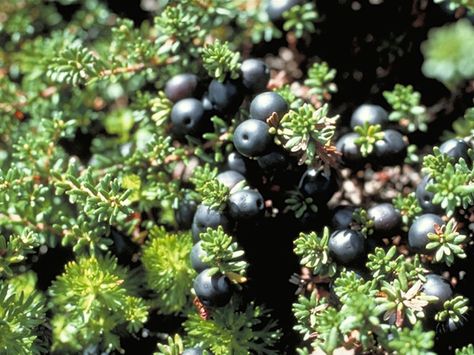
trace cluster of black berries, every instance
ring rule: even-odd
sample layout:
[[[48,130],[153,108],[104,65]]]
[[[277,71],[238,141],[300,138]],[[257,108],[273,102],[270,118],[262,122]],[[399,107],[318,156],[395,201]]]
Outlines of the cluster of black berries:
[[[387,112],[380,106],[368,104],[363,104],[354,111],[349,125],[353,129],[358,126],[371,125],[379,125],[383,130],[383,138],[375,142],[371,153],[364,157],[357,142],[360,137],[360,134],[353,132],[348,133],[339,138],[336,146],[342,154],[343,163],[348,167],[355,169],[360,169],[364,167],[366,163],[370,163],[374,167],[394,166],[402,163],[406,155],[407,149],[407,145],[402,134],[396,130],[388,128],[389,120]]]

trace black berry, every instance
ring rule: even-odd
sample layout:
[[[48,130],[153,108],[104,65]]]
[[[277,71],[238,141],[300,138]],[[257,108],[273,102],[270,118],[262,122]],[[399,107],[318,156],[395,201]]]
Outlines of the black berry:
[[[431,213],[440,213],[443,211],[439,205],[433,203],[434,193],[426,190],[427,185],[429,184],[431,180],[429,176],[425,176],[418,185],[416,189],[416,197],[420,206],[421,206],[424,212]]]
[[[254,218],[262,214],[264,210],[264,200],[262,196],[258,191],[254,190],[241,190],[230,195],[228,204],[229,206],[229,212],[231,217],[237,220]]]
[[[228,154],[226,162],[226,167],[230,170],[236,171],[245,176],[249,173],[248,169],[248,165],[249,161],[244,156],[239,153],[234,151]]]
[[[203,132],[206,126],[206,119],[201,101],[193,98],[186,98],[175,103],[171,111],[171,118],[174,134],[179,137],[184,137],[185,135],[198,136]]]
[[[262,156],[257,159],[257,162],[260,168],[266,173],[270,173],[278,171],[283,170],[288,166],[288,157],[283,153],[279,151],[273,151],[269,153]]]
[[[443,153],[451,157],[457,162],[462,157],[466,162],[470,161],[468,153],[469,145],[464,141],[460,139],[450,139],[445,142],[439,147],[441,153]]]
[[[193,74],[186,73],[182,74],[178,74],[173,77],[166,83],[164,91],[166,95],[172,102],[176,102],[185,98],[193,97],[195,93],[198,86],[198,77]]]
[[[294,6],[300,3],[300,0],[269,0],[267,4],[266,11],[271,21],[275,23],[279,23],[283,21],[283,14]]]
[[[345,229],[343,230],[337,230],[330,235],[329,244],[329,250],[331,254],[337,262],[343,265],[357,264],[364,260],[366,255],[365,244],[365,239],[361,232],[349,229]]]
[[[374,206],[367,210],[368,215],[374,222],[374,231],[375,235],[382,236],[388,236],[399,228],[401,224],[401,216],[399,211],[395,209],[391,203],[382,203]]]
[[[318,204],[323,204],[327,203],[338,189],[337,173],[333,169],[326,173],[323,169],[319,169],[309,168],[303,175],[300,180],[299,185],[299,189],[302,194],[308,197],[313,198],[314,202]]]
[[[426,277],[426,281],[422,288],[422,292],[429,296],[434,296],[439,299],[433,303],[430,303],[429,306],[432,310],[438,311],[442,309],[444,302],[448,300],[453,296],[453,292],[450,284],[443,278],[439,275],[435,274],[427,274]]]
[[[406,156],[407,145],[404,140],[402,134],[397,131],[390,129],[384,131],[384,138],[376,142],[374,148],[375,159],[374,161],[376,165],[385,166],[389,166],[396,165],[402,163]]]
[[[346,134],[339,138],[336,144],[336,148],[342,155],[342,160],[345,165],[351,168],[359,168],[363,166],[364,162],[359,146],[354,141],[360,137],[359,133],[352,132]]]
[[[208,97],[209,101],[213,103],[213,108],[220,113],[225,116],[232,116],[238,109],[242,102],[244,97],[243,93],[243,89],[239,82],[234,80],[225,80],[223,83],[215,79],[211,81],[209,86]]]
[[[254,119],[248,119],[238,125],[234,133],[233,139],[234,145],[238,152],[243,155],[249,157],[258,157],[268,153],[269,150],[273,143],[273,138],[269,132],[269,127],[265,122]]]
[[[351,206],[341,206],[337,207],[333,215],[332,220],[332,224],[333,228],[337,230],[349,228],[350,226],[353,221],[353,213],[355,210],[355,208]]]
[[[270,71],[268,67],[262,60],[256,59],[248,59],[243,61],[241,66],[242,78],[243,85],[252,93],[257,93],[265,90],[269,80],[270,76]]]
[[[389,121],[387,112],[381,107],[377,105],[367,104],[363,104],[356,109],[353,113],[351,117],[350,124],[351,128],[355,128],[357,126],[363,126],[365,122],[369,123],[371,125],[380,124],[384,128],[386,127]]]
[[[210,267],[210,266],[202,261],[202,259],[206,254],[202,248],[202,241],[199,241],[192,247],[190,255],[191,264],[194,270],[199,273],[206,269]]]
[[[194,215],[197,208],[197,203],[193,200],[183,200],[178,204],[178,208],[174,211],[176,223],[177,223],[180,229],[187,229],[191,228],[193,220]]]
[[[216,274],[212,276],[209,275],[209,268],[199,273],[194,281],[193,285],[196,295],[205,306],[212,307],[221,307],[225,305],[229,302],[232,295],[232,289],[230,281],[226,276]]]
[[[230,230],[231,224],[226,214],[223,212],[202,204],[200,204],[197,208],[196,212],[194,216],[192,227],[192,234],[194,242],[199,241],[199,234],[206,231],[208,227],[215,229],[219,226],[222,226],[224,230]]]
[[[236,185],[240,182],[245,180],[245,177],[240,173],[236,171],[228,170],[218,174],[216,178],[219,182],[226,186],[230,190]]]
[[[251,101],[250,108],[250,117],[254,119],[260,120],[266,122],[267,118],[269,118],[275,111],[280,119],[284,114],[288,112],[288,105],[286,101],[279,94],[275,92],[265,92],[258,95]]]
[[[428,233],[435,233],[435,224],[441,226],[444,224],[444,223],[440,216],[431,213],[427,213],[418,217],[412,224],[409,230],[408,236],[409,248],[415,252],[425,253],[429,253],[425,246],[429,243]]]
[[[203,353],[202,349],[200,348],[187,348],[189,349],[185,349],[181,355],[202,355]]]

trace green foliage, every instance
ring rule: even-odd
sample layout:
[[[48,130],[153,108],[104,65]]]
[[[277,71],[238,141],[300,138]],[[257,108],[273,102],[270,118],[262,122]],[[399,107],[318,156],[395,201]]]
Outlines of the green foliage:
[[[190,301],[192,283],[195,273],[191,266],[189,256],[192,245],[192,239],[190,233],[184,233],[174,234],[167,232],[163,229],[155,226],[149,232],[149,238],[143,249],[142,261],[146,274],[147,283],[150,289],[152,289],[156,295],[154,301],[160,312],[165,314],[181,312]]]
[[[416,322],[411,330],[407,327],[400,330],[394,330],[394,339],[389,342],[389,348],[400,354],[415,355],[434,355],[434,353],[430,351],[434,344],[434,339],[435,331],[425,331],[420,322]]]
[[[360,208],[356,208],[352,214],[352,218],[354,222],[351,228],[359,231],[365,235],[365,236],[369,236],[373,234],[374,228],[374,222],[368,215],[368,213],[366,209]]]
[[[202,261],[211,267],[209,274],[212,275],[218,272],[225,274],[232,280],[237,282],[241,282],[245,280],[244,276],[248,265],[244,259],[243,261],[244,252],[233,239],[232,237],[226,234],[221,225],[216,229],[208,228],[206,231],[200,234],[201,243],[201,247],[205,254],[202,259]]]
[[[337,264],[331,260],[328,246],[330,233],[328,228],[325,226],[321,237],[314,232],[308,233],[300,233],[298,238],[294,242],[294,252],[301,257],[300,264],[311,269],[314,274],[324,276],[334,276],[337,271]]]
[[[380,296],[375,299],[378,305],[377,308],[379,311],[384,312],[383,319],[387,320],[394,316],[396,326],[401,327],[407,319],[412,324],[416,323],[419,318],[424,318],[424,309],[429,303],[437,300],[437,297],[424,295],[421,291],[423,283],[419,280],[414,282],[410,282],[404,269],[402,269],[393,281],[381,280]]]
[[[0,327],[0,353],[11,354],[39,354],[45,351],[40,338],[38,329],[45,321],[45,310],[44,300],[35,292],[28,294],[20,289],[0,280],[0,298],[2,301],[0,307],[0,316],[1,320]]]
[[[427,244],[426,248],[434,252],[434,262],[443,262],[450,266],[454,263],[454,257],[463,258],[467,257],[462,247],[466,243],[467,236],[460,234],[457,230],[458,228],[455,219],[450,219],[444,226],[435,226],[435,233],[428,233],[428,238],[430,242]]]
[[[301,218],[306,212],[310,211],[314,213],[318,212],[318,207],[315,200],[311,197],[304,196],[299,190],[293,190],[288,192],[288,196],[285,200],[286,207],[285,210],[286,212],[288,210],[293,211],[296,218]]]
[[[227,187],[216,179],[217,173],[217,168],[212,169],[208,163],[203,166],[200,166],[195,169],[191,180],[195,186],[195,190],[199,195],[201,201],[206,205],[213,208],[220,209],[224,208],[229,197],[230,191]]]
[[[174,337],[169,336],[167,339],[167,344],[158,344],[158,351],[153,354],[155,355],[180,355],[183,353],[184,349],[183,343],[181,338],[179,334],[175,334]]]
[[[202,52],[202,59],[204,68],[207,70],[210,76],[217,79],[222,82],[228,76],[233,79],[237,79],[239,77],[240,65],[240,53],[231,51],[228,42],[221,43],[218,39],[213,43],[205,46]]]
[[[404,86],[400,84],[396,84],[392,92],[386,90],[383,94],[388,103],[391,105],[393,111],[389,114],[389,120],[398,122],[403,127],[405,127],[410,132],[418,130],[423,131],[427,130],[427,124],[428,117],[425,106],[420,105],[421,94],[413,89],[411,85]]]
[[[464,319],[465,315],[470,309],[469,304],[469,299],[462,296],[457,296],[444,302],[442,310],[438,312],[435,316],[435,320],[440,322],[445,321],[449,319],[456,323],[460,322]]]
[[[320,101],[328,101],[333,93],[337,93],[337,86],[334,82],[336,75],[337,71],[329,66],[325,61],[320,63],[314,63],[308,71],[308,77],[303,83],[310,88],[309,93],[316,96]]]
[[[426,188],[427,190],[434,193],[433,203],[438,204],[445,210],[448,216],[452,216],[457,208],[461,207],[466,208],[474,202],[474,192],[473,171],[462,158],[455,164],[449,156],[440,153],[439,148],[435,147],[433,150],[433,155],[428,155],[423,158],[423,172],[433,178]]]
[[[201,319],[198,314],[191,314],[184,324],[187,335],[187,340],[194,346],[201,346],[202,348],[209,349],[212,353],[217,355],[232,354],[246,354],[250,353],[267,354],[275,354],[273,348],[278,340],[281,336],[281,331],[276,328],[276,323],[269,320],[270,314],[265,310],[250,303],[241,310],[232,304],[213,310],[211,319],[205,320]]]
[[[79,351],[91,346],[101,343],[104,350],[120,349],[119,337],[117,333],[118,327],[125,326],[128,332],[136,333],[147,319],[148,313],[147,307],[141,298],[134,296],[137,287],[130,281],[128,272],[125,268],[118,266],[115,258],[108,256],[104,257],[82,257],[75,261],[70,262],[66,265],[64,273],[57,278],[49,289],[52,307],[54,314],[52,321],[53,337],[53,348],[59,351]],[[135,282],[139,281],[135,278]]]
[[[11,267],[15,264],[23,262],[27,257],[27,255],[32,254],[35,248],[39,246],[41,242],[37,233],[24,229],[20,235],[13,235],[7,238],[1,235],[0,236],[0,275],[4,275],[10,278],[14,273]]]
[[[377,141],[383,140],[384,136],[384,132],[382,130],[381,125],[377,124],[375,125],[371,125],[365,121],[363,126],[355,126],[354,131],[360,135],[354,142],[360,147],[360,151],[363,157],[366,157],[373,152],[374,146]]]
[[[444,83],[448,88],[452,89],[464,80],[474,78],[474,65],[466,58],[471,58],[474,54],[474,28],[468,20],[461,20],[452,24],[439,28],[433,29],[429,32],[427,41],[423,43],[422,49],[425,59],[422,69],[424,73],[427,77],[434,78]]]
[[[474,346],[471,344],[470,344],[462,348],[460,348],[455,350],[455,355],[474,355]]]
[[[331,118],[327,116],[329,107],[325,105],[316,110],[312,105],[306,103],[296,110],[291,110],[283,116],[276,126],[271,127],[270,132],[276,133],[276,141],[281,144],[287,150],[300,156],[300,164],[317,165],[317,159],[321,159],[323,163],[331,162],[331,152],[330,148],[335,131],[335,126],[338,116]]]
[[[315,28],[314,23],[319,17],[317,12],[313,3],[309,2],[302,5],[295,5],[285,12],[283,14],[285,21],[283,25],[283,30],[293,32],[297,38],[301,38],[306,33],[311,33],[315,32]]]
[[[434,0],[435,4],[436,3],[446,2],[451,10],[455,10],[460,7],[464,7],[470,12],[474,12],[474,1],[472,0]]]
[[[347,305],[348,302],[354,294],[364,294],[367,296],[375,296],[375,284],[372,280],[367,282],[361,277],[352,271],[342,271],[334,281],[334,291],[338,298],[340,300]]]
[[[304,101],[300,98],[296,96],[294,92],[292,90],[290,84],[286,84],[272,90],[278,93],[278,94],[284,98],[290,108],[291,109],[296,110],[303,105]]]
[[[423,211],[417,200],[416,196],[417,195],[413,192],[405,196],[400,194],[395,197],[392,202],[395,208],[399,210],[402,217],[402,221],[405,227],[408,228],[416,217]]]
[[[474,137],[474,108],[468,108],[465,112],[463,116],[455,121],[452,126],[454,132],[444,132],[444,136],[446,139],[458,137],[459,138],[470,137]]]
[[[308,340],[313,336],[315,327],[317,323],[319,313],[325,309],[329,306],[325,298],[319,298],[317,292],[313,291],[309,298],[303,295],[300,295],[297,300],[292,306],[292,310],[297,321],[297,323],[294,327],[294,329],[303,335],[303,340]]]

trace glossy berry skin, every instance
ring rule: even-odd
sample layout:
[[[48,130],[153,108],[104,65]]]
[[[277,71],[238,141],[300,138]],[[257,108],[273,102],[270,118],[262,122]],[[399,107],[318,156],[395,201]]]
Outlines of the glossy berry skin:
[[[283,17],[283,13],[290,9],[301,2],[300,0],[269,0],[267,4],[266,11],[271,21],[275,23],[279,23],[283,22],[284,18]]]
[[[257,93],[265,90],[269,80],[270,76],[270,71],[268,67],[262,60],[256,59],[248,59],[243,61],[241,66],[242,80],[243,85],[247,89],[252,93]]]
[[[243,92],[244,91],[239,81],[231,80],[226,79],[223,83],[215,79],[210,82],[208,93],[208,97],[209,101],[213,104],[213,108],[224,116],[228,117],[233,115],[237,111],[240,106],[242,102],[244,97]]]
[[[269,127],[265,122],[254,119],[249,119],[244,121],[238,125],[234,133],[233,140],[236,150],[241,154],[247,157],[255,158],[267,154],[273,143],[273,138],[269,132]]]
[[[450,139],[445,142],[439,147],[441,153],[445,154],[451,157],[457,162],[462,157],[466,162],[470,162],[468,153],[469,145],[464,141],[460,139]]]
[[[331,222],[334,229],[336,230],[349,228],[351,224],[353,221],[353,213],[356,209],[352,206],[341,206],[337,207],[332,218]]]
[[[288,166],[288,157],[283,153],[279,151],[273,151],[269,153],[262,156],[257,159],[257,163],[262,170],[267,173],[270,173],[278,171],[283,170]]]
[[[409,230],[408,237],[409,246],[412,251],[417,252],[428,254],[432,253],[426,249],[426,246],[429,242],[428,233],[435,233],[435,224],[442,226],[444,223],[441,217],[434,214],[428,213],[420,216],[413,222]]]
[[[402,163],[406,156],[407,145],[404,140],[402,134],[397,131],[390,129],[384,131],[384,138],[376,142],[374,146],[375,164],[382,166],[390,166],[400,164]]]
[[[323,204],[327,203],[338,189],[337,174],[334,170],[330,170],[330,174],[326,174],[323,170],[318,170],[311,168],[305,172],[301,178],[298,186],[299,190],[304,196],[313,198],[313,201],[318,204]]]
[[[200,241],[195,244],[194,245],[191,250],[190,257],[192,268],[198,273],[199,273],[206,269],[210,267],[210,266],[202,261],[203,256],[207,255],[206,254],[202,248],[202,241]]]
[[[169,100],[176,102],[185,98],[193,97],[195,93],[198,86],[199,79],[196,75],[187,73],[183,73],[174,76],[166,83],[164,91]]]
[[[329,239],[329,250],[331,254],[337,262],[343,265],[347,265],[356,264],[364,260],[366,256],[365,243],[365,238],[360,232],[349,229],[345,229],[341,230],[337,230],[333,232]]]
[[[264,211],[265,206],[263,197],[258,191],[254,190],[240,190],[230,195],[228,203],[230,216],[236,220],[241,220],[254,218],[261,215]]]
[[[193,98],[187,98],[181,100],[174,104],[171,113],[171,119],[173,127],[172,129],[175,135],[179,137],[184,137],[185,135],[198,136],[202,133],[206,125],[206,117],[204,113],[204,109],[201,101]]]
[[[368,209],[368,215],[374,222],[374,234],[377,236],[388,236],[399,228],[402,222],[400,212],[390,203],[382,203],[374,206]]]
[[[434,193],[426,190],[426,188],[429,183],[431,179],[426,175],[417,186],[415,194],[419,204],[423,211],[427,213],[441,213],[442,211],[440,206],[433,203]]]
[[[188,229],[192,227],[193,218],[197,208],[197,203],[192,200],[184,200],[179,203],[178,208],[174,211],[175,219],[180,229]]]
[[[427,274],[426,277],[426,281],[423,286],[421,291],[429,296],[434,296],[438,297],[438,300],[428,306],[433,310],[438,311],[442,309],[445,301],[449,300],[453,296],[453,292],[451,286],[444,278],[439,275],[435,274]]]
[[[346,134],[339,138],[336,144],[336,148],[342,155],[342,160],[345,165],[351,168],[361,168],[364,164],[364,160],[360,151],[359,146],[355,144],[355,140],[361,136],[358,133],[352,132]]]
[[[196,212],[193,219],[192,230],[193,241],[198,243],[199,239],[199,234],[206,231],[208,227],[214,229],[221,225],[224,230],[229,230],[231,226],[231,222],[230,221],[225,213],[209,207],[201,203],[197,208]]]
[[[363,126],[366,121],[371,125],[380,124],[382,127],[382,129],[386,127],[389,122],[388,114],[381,106],[369,104],[363,104],[356,109],[351,116],[350,125],[353,130],[357,126]]]
[[[245,180],[245,177],[240,173],[236,171],[228,170],[218,174],[216,178],[218,181],[224,185],[230,190],[236,185],[240,182]]]
[[[225,305],[230,301],[232,294],[232,289],[230,281],[226,276],[216,274],[212,276],[209,275],[209,269],[207,269],[198,274],[193,283],[193,287],[198,298],[205,306],[212,307],[221,307]]]
[[[198,348],[188,348],[183,351],[182,355],[202,355],[203,353],[202,349]]]
[[[289,108],[287,103],[282,96],[275,92],[269,92],[265,92],[258,95],[251,101],[250,108],[250,117],[254,119],[260,120],[265,122],[275,111],[280,119],[283,115],[287,113]]]
[[[239,153],[234,151],[234,152],[229,153],[226,160],[226,165],[227,169],[238,172],[239,173],[245,176],[249,173],[247,163],[248,165],[248,162],[246,158]]]

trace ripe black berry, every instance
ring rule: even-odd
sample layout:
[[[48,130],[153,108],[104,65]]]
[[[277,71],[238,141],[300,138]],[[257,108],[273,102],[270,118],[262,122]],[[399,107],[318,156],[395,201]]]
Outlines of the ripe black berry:
[[[207,255],[206,254],[202,248],[202,241],[199,241],[192,247],[190,255],[191,264],[194,270],[199,273],[206,269],[210,267],[210,266],[202,261],[203,256]]]
[[[440,226],[444,224],[444,223],[440,216],[431,213],[427,213],[418,217],[412,224],[409,230],[408,237],[409,246],[414,252],[429,253],[429,251],[425,248],[429,241],[428,236],[427,238],[428,233],[435,233],[435,224]]]
[[[185,73],[183,74],[178,74],[173,77],[166,83],[164,91],[166,95],[172,102],[176,102],[185,98],[193,97],[198,86],[198,77],[193,74]]]
[[[353,213],[355,209],[354,207],[350,206],[340,206],[338,207],[337,207],[332,218],[332,224],[333,228],[337,230],[349,228],[351,224],[353,221]]]
[[[242,102],[244,97],[243,92],[241,85],[238,81],[226,79],[223,83],[215,79],[209,84],[208,98],[213,105],[214,109],[224,116],[232,116],[238,109]]]
[[[363,104],[356,109],[352,114],[350,124],[351,128],[355,128],[357,126],[363,126],[366,121],[371,125],[380,124],[384,128],[386,127],[389,121],[387,112],[381,107],[377,105]]]
[[[342,155],[342,160],[345,165],[351,168],[359,168],[363,166],[364,162],[359,146],[354,141],[360,137],[359,133],[352,132],[346,134],[339,138],[336,144],[336,148]]]
[[[173,126],[173,131],[176,136],[180,137],[184,137],[185,135],[198,136],[202,133],[206,125],[206,119],[201,101],[193,98],[187,98],[181,100],[174,104],[171,113],[171,119]]]
[[[424,212],[431,213],[441,213],[442,211],[441,207],[433,203],[434,193],[426,190],[427,185],[429,184],[431,180],[429,176],[425,176],[418,185],[416,189],[416,197],[420,206],[421,206]]]
[[[278,171],[283,170],[288,166],[288,157],[283,153],[279,151],[273,151],[269,153],[262,156],[257,159],[257,162],[260,168],[266,173],[270,173]]]
[[[193,285],[196,295],[203,304],[209,307],[221,307],[225,305],[229,302],[232,295],[232,289],[230,281],[226,276],[217,274],[210,276],[208,268],[200,273],[198,275],[195,279]]]
[[[271,21],[275,23],[279,23],[283,21],[283,13],[287,11],[293,7],[301,2],[301,0],[269,0],[266,9],[266,11]]]
[[[178,208],[174,211],[176,223],[178,224],[179,228],[184,230],[191,228],[193,220],[194,215],[197,208],[197,203],[193,200],[184,200],[179,203]]]
[[[374,161],[376,165],[384,166],[388,166],[395,165],[402,163],[406,156],[407,145],[404,140],[402,134],[397,131],[389,129],[384,132],[384,138],[376,142],[374,148],[375,157],[376,157]]]
[[[319,169],[309,168],[303,175],[300,180],[299,185],[299,189],[301,193],[307,197],[312,197],[314,201],[318,204],[323,204],[327,203],[338,189],[337,174],[335,170],[330,170],[329,174],[323,170]]]
[[[279,94],[275,92],[265,92],[258,95],[251,101],[250,108],[250,117],[254,119],[260,120],[266,122],[267,118],[268,118],[275,112],[278,116],[280,118],[288,112],[288,105],[286,101]]]
[[[227,169],[235,171],[245,176],[249,173],[247,165],[248,164],[248,160],[238,152],[232,152],[228,154],[226,164]]]
[[[453,158],[456,162],[462,157],[466,162],[470,161],[468,153],[469,145],[464,141],[460,139],[450,139],[445,142],[439,147],[441,153],[443,153]]]
[[[387,236],[399,228],[401,223],[401,216],[399,211],[395,209],[391,203],[382,203],[372,207],[367,211],[369,216],[374,222],[374,231],[375,235],[380,236]]]
[[[362,233],[349,229],[342,230],[337,230],[330,235],[329,244],[329,250],[331,254],[337,262],[343,265],[348,265],[358,263],[365,258],[365,239]]]
[[[192,234],[194,242],[199,242],[199,234],[206,231],[208,227],[215,229],[219,226],[222,226],[224,230],[230,230],[231,224],[226,214],[223,212],[202,204],[200,204],[197,208],[196,212],[194,216],[192,227]]]
[[[273,143],[273,138],[269,132],[269,127],[265,122],[254,119],[249,119],[244,121],[238,125],[234,133],[233,139],[234,145],[238,152],[243,155],[249,157],[258,157],[268,153],[269,150]]]
[[[181,355],[202,355],[203,353],[202,349],[200,348],[187,348],[189,349],[185,349]]]
[[[216,178],[219,182],[226,186],[230,190],[241,181],[245,180],[245,177],[240,173],[236,171],[228,170],[218,174]]]
[[[237,220],[254,218],[262,214],[264,210],[264,200],[262,196],[258,191],[254,190],[241,190],[230,195],[228,204],[229,206],[229,212],[231,217]]]
[[[429,296],[435,296],[439,299],[433,303],[430,303],[429,307],[433,310],[437,311],[442,309],[444,302],[448,300],[453,296],[453,292],[450,284],[443,278],[439,275],[435,274],[427,274],[426,277],[426,281],[423,286],[422,292]]]
[[[248,59],[243,61],[241,66],[242,78],[243,85],[252,93],[257,93],[265,90],[269,80],[270,76],[270,71],[268,67],[262,60],[256,59]]]

